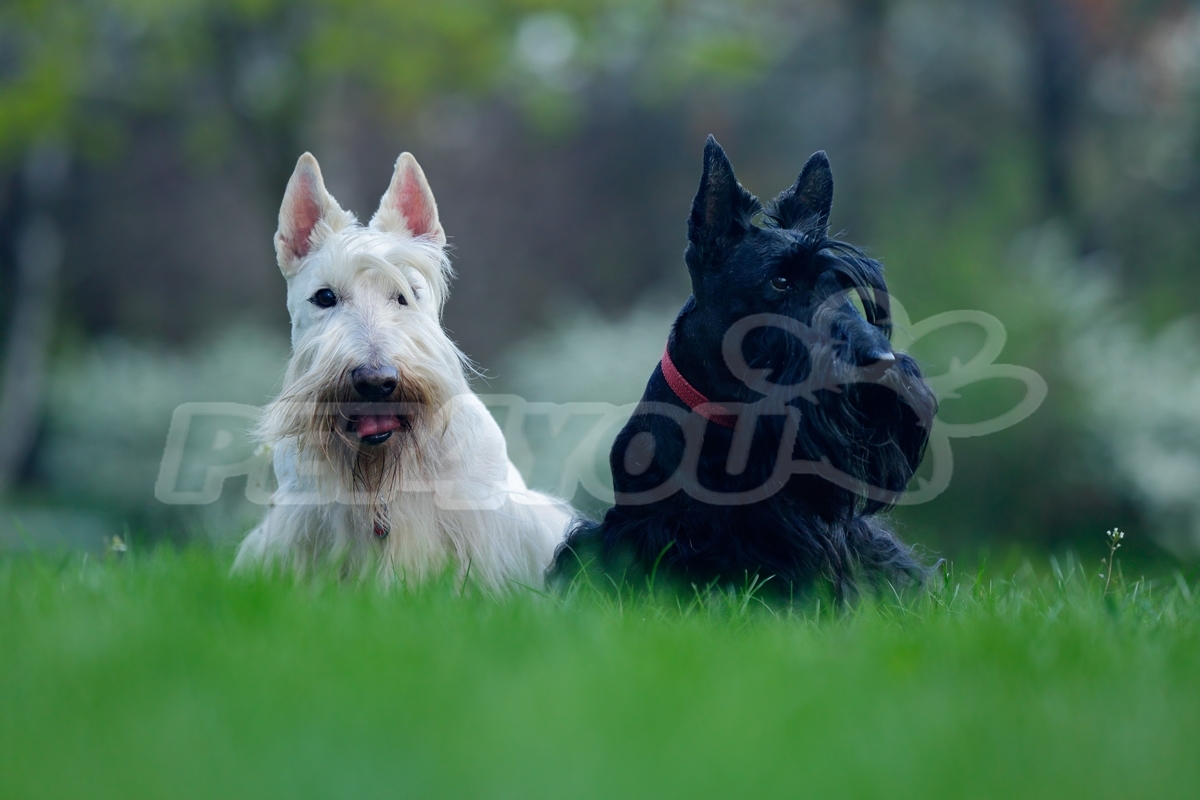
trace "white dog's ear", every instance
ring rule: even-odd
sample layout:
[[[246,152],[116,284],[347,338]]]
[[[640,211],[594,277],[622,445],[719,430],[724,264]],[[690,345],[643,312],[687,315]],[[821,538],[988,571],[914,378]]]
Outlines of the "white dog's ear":
[[[370,226],[378,230],[416,237],[425,236],[443,246],[447,241],[439,219],[435,199],[424,174],[416,159],[406,151],[399,156],[391,182],[381,201],[379,208],[370,222]]]
[[[353,215],[343,210],[325,188],[318,161],[307,151],[299,159],[287,186],[279,215],[279,226],[274,239],[278,263],[285,277],[291,278],[296,272],[303,258],[330,233],[341,230],[354,222]]]

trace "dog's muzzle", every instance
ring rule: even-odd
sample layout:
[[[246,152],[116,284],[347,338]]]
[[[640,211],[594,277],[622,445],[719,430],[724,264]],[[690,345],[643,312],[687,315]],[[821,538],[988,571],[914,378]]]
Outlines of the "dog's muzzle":
[[[368,404],[385,401],[392,397],[399,383],[399,371],[391,365],[372,365],[356,367],[350,374],[350,381],[356,395]],[[404,426],[402,418],[394,413],[387,414],[369,413],[373,410],[368,408],[356,409],[349,416],[348,431],[356,433],[363,444],[374,445],[381,444],[389,439],[394,431]]]

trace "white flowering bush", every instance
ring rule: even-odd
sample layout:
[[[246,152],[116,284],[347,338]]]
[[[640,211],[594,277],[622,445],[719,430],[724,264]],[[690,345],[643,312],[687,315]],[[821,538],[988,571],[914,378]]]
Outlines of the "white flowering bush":
[[[1152,335],[1131,319],[1119,298],[1111,268],[1098,259],[1080,259],[1073,254],[1072,244],[1059,228],[1050,225],[1030,232],[1017,244],[1016,257],[1029,265],[1044,300],[1063,320],[1063,352],[1066,376],[1082,389],[1084,421],[1110,461],[1114,490],[1129,492],[1156,522],[1155,536],[1162,545],[1179,555],[1200,555],[1200,329],[1195,318],[1183,318]]]
[[[582,309],[573,314],[560,317],[548,330],[517,343],[497,362],[492,383],[496,389],[517,394],[530,401],[594,401],[622,404],[636,402],[641,396],[650,375],[662,354],[672,324],[687,295],[683,293],[674,298],[655,298],[642,301],[619,319],[608,320],[594,310]],[[481,392],[489,391],[489,387],[480,387]]]
[[[183,403],[209,401],[262,405],[278,387],[289,354],[286,338],[254,328],[237,328],[184,352],[114,340],[102,341],[76,356],[61,360],[53,373],[47,399],[47,432],[37,457],[38,474],[59,502],[87,504],[124,512],[166,511],[154,500],[154,487],[174,410]],[[245,450],[253,447],[244,423],[234,446]]]

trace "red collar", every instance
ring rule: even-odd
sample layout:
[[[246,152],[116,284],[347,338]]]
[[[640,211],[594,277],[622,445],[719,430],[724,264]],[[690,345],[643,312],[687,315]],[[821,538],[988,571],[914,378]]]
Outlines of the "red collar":
[[[737,418],[721,405],[713,403],[685,379],[674,364],[670,356],[668,346],[664,351],[660,365],[665,379],[675,395],[692,410],[711,422],[729,429],[735,428]]]

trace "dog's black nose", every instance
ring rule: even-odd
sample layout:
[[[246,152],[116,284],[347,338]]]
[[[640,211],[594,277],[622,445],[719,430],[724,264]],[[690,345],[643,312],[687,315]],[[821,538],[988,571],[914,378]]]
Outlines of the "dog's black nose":
[[[389,365],[368,365],[355,368],[351,373],[351,382],[356,393],[363,399],[369,401],[377,401],[386,399],[392,395],[398,385],[399,373],[395,368]]]
[[[880,348],[872,348],[860,356],[864,361],[859,366],[861,371],[860,375],[868,381],[877,381],[895,364],[896,360],[894,353]]]

